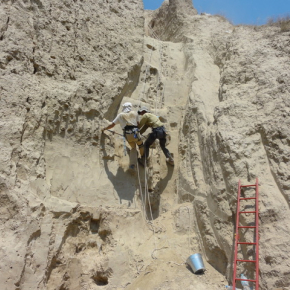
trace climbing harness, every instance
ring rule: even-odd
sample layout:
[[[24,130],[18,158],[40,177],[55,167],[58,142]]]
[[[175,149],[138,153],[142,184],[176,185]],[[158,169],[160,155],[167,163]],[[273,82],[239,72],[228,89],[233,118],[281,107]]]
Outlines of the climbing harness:
[[[139,130],[138,127],[134,126],[127,126],[129,125],[125,126],[124,131],[124,137],[126,133],[127,134],[134,134],[134,138],[136,139],[138,138],[138,134]]]

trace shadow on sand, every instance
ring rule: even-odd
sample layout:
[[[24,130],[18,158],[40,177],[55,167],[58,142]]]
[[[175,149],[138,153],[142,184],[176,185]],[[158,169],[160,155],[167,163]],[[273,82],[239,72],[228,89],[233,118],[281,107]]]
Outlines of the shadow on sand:
[[[149,197],[151,209],[152,211],[152,217],[151,214],[148,199],[145,198],[145,184],[144,179],[145,169],[141,166],[139,167],[141,179],[141,183],[142,189],[143,199],[145,202],[145,207],[147,218],[150,220],[158,218],[160,209],[159,210],[160,205],[160,201],[161,195],[167,186],[167,185],[169,181],[172,177],[174,171],[174,167],[171,165],[167,165],[167,173],[165,177],[159,180],[156,184],[152,184],[152,188],[149,184],[148,190]],[[154,177],[149,175],[151,174],[147,172],[147,181],[153,178]],[[148,183],[150,184],[151,182]]]
[[[129,172],[124,170],[123,168],[119,166],[116,173],[114,173],[110,170],[109,165],[113,160],[115,158],[109,158],[107,159],[103,157],[104,164],[104,168],[107,175],[114,188],[114,189],[117,194],[118,195],[120,204],[124,204],[124,202],[128,202],[128,207],[131,207],[134,202],[134,197],[136,188],[135,185],[135,177],[130,174]],[[102,134],[101,139],[101,147],[105,157],[107,155],[106,152],[104,144],[104,140],[105,136],[106,135]]]

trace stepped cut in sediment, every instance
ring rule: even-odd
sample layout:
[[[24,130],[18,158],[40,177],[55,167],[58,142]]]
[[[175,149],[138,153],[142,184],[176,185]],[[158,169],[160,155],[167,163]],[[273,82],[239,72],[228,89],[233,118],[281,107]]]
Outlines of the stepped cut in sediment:
[[[282,31],[276,26],[234,26],[220,16],[199,15],[189,0],[168,0],[157,11],[144,11],[142,0],[114,1],[51,1],[8,1],[0,4],[0,135],[0,195],[1,227],[0,250],[0,284],[3,289],[198,289],[221,289],[232,280],[234,230],[238,180],[247,185],[259,177],[260,203],[260,289],[290,288],[289,263],[289,233],[290,157],[289,40],[289,31]],[[169,166],[157,141],[150,150],[150,161],[147,167],[133,173],[128,170],[129,165],[128,144],[124,145],[122,136],[108,132],[101,135],[101,129],[114,119],[124,102],[131,102],[135,111],[143,105],[162,119],[170,139],[166,146],[173,153],[175,166]],[[203,275],[194,275],[184,263],[193,253],[201,253],[206,269]],[[250,265],[241,265],[237,272],[251,278],[254,272]],[[239,253],[241,259],[250,259],[254,254],[251,248],[244,246]],[[244,215],[239,222],[246,227],[250,218]],[[243,238],[250,243],[250,232],[245,230]],[[116,127],[116,132],[122,135],[122,131]]]

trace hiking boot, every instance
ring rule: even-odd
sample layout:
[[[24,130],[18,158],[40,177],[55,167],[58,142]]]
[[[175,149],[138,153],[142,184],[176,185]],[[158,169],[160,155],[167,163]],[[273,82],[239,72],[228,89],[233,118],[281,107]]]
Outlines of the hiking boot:
[[[173,166],[174,166],[174,160],[171,156],[167,158],[166,157],[166,162]]]
[[[135,175],[136,171],[136,165],[135,164],[131,164],[127,170],[128,173],[132,175]]]

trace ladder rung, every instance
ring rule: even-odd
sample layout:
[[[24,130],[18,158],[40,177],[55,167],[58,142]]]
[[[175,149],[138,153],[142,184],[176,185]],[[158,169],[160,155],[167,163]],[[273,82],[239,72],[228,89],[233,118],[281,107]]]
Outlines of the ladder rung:
[[[256,245],[256,243],[246,242],[238,242],[238,244],[243,244]]]
[[[256,226],[238,226],[238,228],[256,228]]]
[[[256,262],[256,260],[242,260],[238,259],[235,261],[239,262],[237,261],[242,262]]]
[[[247,279],[235,278],[235,280],[244,281],[256,282],[256,280],[251,279]]]
[[[251,185],[242,185],[239,187],[252,187],[257,185],[255,184]]]
[[[245,200],[252,199],[256,199],[256,197],[249,197],[247,198],[240,198],[240,200]]]
[[[241,213],[256,213],[256,211],[240,211],[242,212],[238,212]]]

